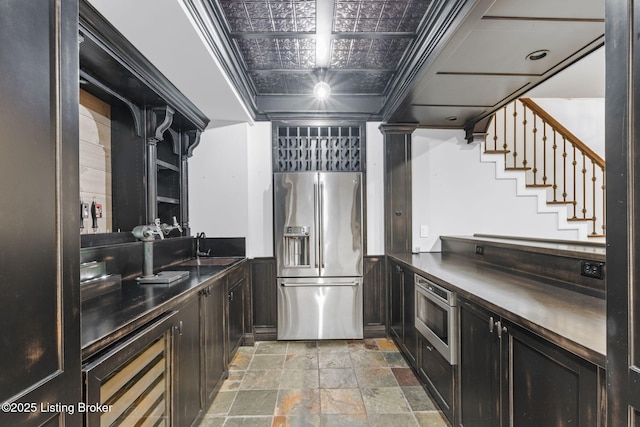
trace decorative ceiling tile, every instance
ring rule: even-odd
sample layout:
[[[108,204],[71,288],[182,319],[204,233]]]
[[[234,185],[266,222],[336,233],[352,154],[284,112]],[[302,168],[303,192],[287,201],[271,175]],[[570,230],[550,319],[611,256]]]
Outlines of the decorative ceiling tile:
[[[432,0],[337,0],[334,15],[334,32],[404,32],[415,33]]]
[[[219,2],[225,15],[231,33],[262,32],[315,32],[316,0],[220,0]]]
[[[284,69],[313,69],[315,64],[315,40],[311,39],[292,39],[274,38],[272,39],[240,39],[236,40],[239,49],[244,59],[248,69],[253,70]]]
[[[388,39],[342,39],[334,40],[332,44],[331,59],[331,67],[339,69],[396,69],[400,61],[411,41],[410,39],[402,38],[392,38]]]
[[[272,73],[265,73],[251,72],[250,74],[259,94],[280,95],[307,95],[312,92],[314,84],[316,83],[315,76],[308,73],[288,73],[284,72]]]
[[[340,95],[359,94],[384,95],[407,50],[415,39],[419,27],[433,0],[209,0],[218,2],[239,57],[244,61],[248,78],[252,83],[257,95],[309,95],[318,79],[316,60],[316,32],[331,37],[328,63],[321,62],[326,69],[326,79],[332,86],[332,92]],[[333,12],[317,14],[317,3]],[[396,37],[394,33],[403,33]]]
[[[332,94],[340,95],[357,94],[383,94],[389,81],[394,73],[390,72],[352,71],[348,72],[335,72],[335,75],[331,78]]]

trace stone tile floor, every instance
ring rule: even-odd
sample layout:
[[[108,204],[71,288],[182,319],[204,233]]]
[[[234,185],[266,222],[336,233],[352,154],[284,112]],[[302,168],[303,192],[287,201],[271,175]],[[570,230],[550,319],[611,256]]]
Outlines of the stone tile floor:
[[[396,427],[423,426],[449,426],[406,363],[392,340],[384,339],[348,340],[296,342],[292,341],[258,342],[254,347],[241,347],[230,364],[229,376],[202,420],[200,427],[221,426],[271,426],[275,427],[294,426],[392,426]]]

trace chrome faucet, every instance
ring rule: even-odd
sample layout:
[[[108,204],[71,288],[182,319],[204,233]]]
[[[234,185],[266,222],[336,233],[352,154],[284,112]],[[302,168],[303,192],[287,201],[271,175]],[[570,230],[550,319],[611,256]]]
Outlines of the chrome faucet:
[[[196,257],[204,256],[205,257],[210,256],[210,253],[211,249],[210,249],[205,252],[204,253],[201,249],[201,245],[206,236],[204,232],[203,232],[196,234],[196,243],[197,247],[196,248]]]
[[[143,242],[143,267],[142,278],[146,278],[153,277],[153,241],[155,240],[155,236],[159,236],[161,240],[173,230],[176,229],[182,233],[182,228],[178,223],[176,218],[174,215],[172,226],[165,223],[160,224],[160,219],[156,218],[152,224],[136,226],[133,230],[132,233],[135,237]]]

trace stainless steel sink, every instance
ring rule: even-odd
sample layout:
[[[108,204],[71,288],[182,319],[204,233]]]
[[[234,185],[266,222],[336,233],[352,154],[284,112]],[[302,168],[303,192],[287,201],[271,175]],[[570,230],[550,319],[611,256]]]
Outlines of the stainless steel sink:
[[[236,257],[200,257],[195,259],[183,262],[179,265],[184,266],[219,266],[224,267],[229,266],[233,264],[242,260],[242,258]]]

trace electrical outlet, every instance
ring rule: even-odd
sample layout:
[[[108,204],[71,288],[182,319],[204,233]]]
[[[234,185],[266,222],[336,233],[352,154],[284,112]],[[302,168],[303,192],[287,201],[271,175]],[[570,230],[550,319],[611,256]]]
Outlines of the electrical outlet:
[[[604,279],[604,263],[600,262],[590,261],[581,260],[581,275],[587,277],[599,279]]]
[[[479,245],[476,245],[475,248],[475,253],[479,255],[484,255],[484,247]]]

